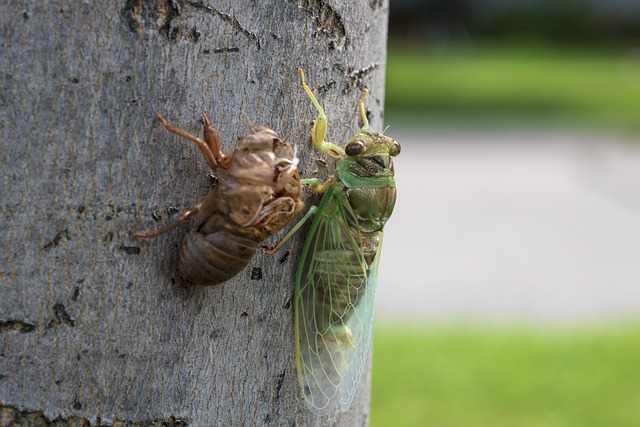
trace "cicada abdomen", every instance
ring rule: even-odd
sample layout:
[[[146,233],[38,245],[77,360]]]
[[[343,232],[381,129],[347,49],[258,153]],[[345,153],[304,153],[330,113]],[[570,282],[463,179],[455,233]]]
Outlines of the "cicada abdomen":
[[[290,223],[305,206],[299,198],[301,187],[297,166],[298,160],[290,144],[281,140],[274,130],[264,127],[251,129],[251,133],[238,139],[235,149],[226,155],[222,153],[218,134],[203,115],[204,141],[169,124],[158,113],[158,118],[166,129],[196,143],[208,163],[217,173],[217,185],[211,189],[203,202],[183,212],[178,220],[162,229],[146,233],[136,233],[136,237],[154,237],[167,232],[191,217],[195,218],[194,227],[181,242],[178,261],[182,276],[189,283],[201,285],[213,285],[224,282],[234,276],[247,266],[262,241]]]
[[[313,250],[314,268],[302,266],[302,280],[312,284],[315,288],[313,298],[315,312],[322,315],[316,317],[321,335],[333,334],[336,342],[345,346],[353,346],[351,329],[348,325],[352,315],[367,291],[372,291],[371,287],[376,285],[368,280],[381,243],[382,229],[370,232],[365,232],[358,228],[359,223],[350,221],[347,215],[347,222],[340,225],[343,229],[337,232],[330,230],[334,235],[329,235],[321,229],[314,236],[310,246]],[[324,239],[322,244],[318,239]]]

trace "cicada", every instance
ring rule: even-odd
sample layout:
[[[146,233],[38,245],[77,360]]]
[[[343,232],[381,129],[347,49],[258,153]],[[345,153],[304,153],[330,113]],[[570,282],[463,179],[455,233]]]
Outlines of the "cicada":
[[[308,218],[314,217],[304,244],[295,278],[295,356],[299,382],[305,399],[314,413],[320,416],[329,413],[339,406],[343,412],[348,409],[356,392],[370,350],[374,312],[374,302],[384,225],[392,213],[396,198],[396,191],[392,158],[400,153],[400,145],[393,139],[370,129],[364,106],[367,93],[366,89],[358,106],[363,126],[342,148],[325,140],[327,129],[327,117],[305,80],[304,72],[299,68],[303,87],[318,112],[312,128],[311,139],[315,148],[336,160],[336,173],[323,183],[316,179],[302,179],[315,191],[325,193],[318,207],[312,207],[302,220],[284,237],[283,242],[296,231]]]
[[[222,153],[219,135],[204,115],[201,121],[204,127],[204,140],[169,124],[159,113],[157,118],[167,130],[195,143],[211,168],[215,169],[218,183],[211,189],[203,202],[184,211],[176,221],[156,231],[135,234],[136,237],[145,238],[155,237],[171,230],[195,215],[195,226],[181,242],[178,263],[183,278],[189,283],[201,285],[214,285],[230,279],[247,266],[262,241],[292,222],[303,209],[305,204],[299,199],[301,191],[301,183],[297,168],[298,159],[291,144],[281,139],[275,131],[266,127],[250,128],[250,134],[239,138],[235,148],[227,154]]]

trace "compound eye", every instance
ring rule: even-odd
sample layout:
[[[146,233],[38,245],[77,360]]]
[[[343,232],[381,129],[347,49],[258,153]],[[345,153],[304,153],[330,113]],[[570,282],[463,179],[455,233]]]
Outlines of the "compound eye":
[[[344,150],[347,155],[352,156],[358,155],[363,153],[365,147],[363,142],[358,140],[350,142],[345,146]]]
[[[394,139],[393,144],[394,145],[390,148],[389,153],[390,156],[396,156],[401,153],[401,148],[400,144],[396,141]]]

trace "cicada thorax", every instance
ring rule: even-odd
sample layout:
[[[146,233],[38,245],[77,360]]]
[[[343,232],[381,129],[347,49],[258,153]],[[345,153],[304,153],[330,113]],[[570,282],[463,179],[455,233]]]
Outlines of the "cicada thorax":
[[[346,210],[347,215],[347,219],[351,228],[365,234],[378,231],[382,231],[393,211],[396,199],[396,187],[362,187],[348,188],[344,190],[350,209]]]

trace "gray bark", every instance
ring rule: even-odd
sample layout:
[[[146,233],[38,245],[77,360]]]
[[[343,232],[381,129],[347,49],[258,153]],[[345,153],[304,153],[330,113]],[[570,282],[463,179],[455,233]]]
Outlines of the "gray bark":
[[[176,212],[200,202],[208,190],[207,166],[194,145],[165,131],[154,118],[157,110],[171,123],[200,136],[199,115],[207,113],[228,150],[248,129],[243,110],[254,124],[265,124],[299,143],[302,175],[324,178],[331,172],[318,163],[307,138],[315,112],[301,86],[296,67],[303,67],[329,118],[329,139],[341,145],[358,125],[357,102],[365,85],[371,91],[367,104],[373,129],[381,130],[388,1],[311,0],[243,1],[122,0],[114,1],[46,1],[3,2],[0,23],[0,381],[1,425],[13,418],[56,420],[64,424],[116,425],[181,422],[191,425],[367,425],[370,381],[368,372],[349,411],[318,419],[304,406],[296,379],[293,348],[293,278],[303,232],[271,258],[260,252],[242,274],[217,287],[186,286],[179,281],[176,265],[177,246],[190,224],[154,240],[134,240],[132,232],[153,229],[174,219]],[[307,206],[318,200],[305,193]]]

